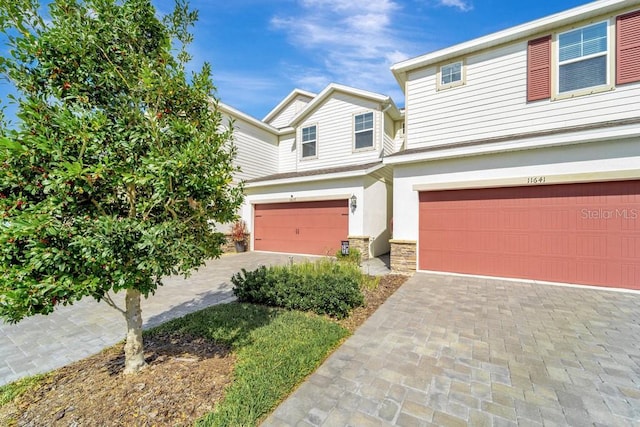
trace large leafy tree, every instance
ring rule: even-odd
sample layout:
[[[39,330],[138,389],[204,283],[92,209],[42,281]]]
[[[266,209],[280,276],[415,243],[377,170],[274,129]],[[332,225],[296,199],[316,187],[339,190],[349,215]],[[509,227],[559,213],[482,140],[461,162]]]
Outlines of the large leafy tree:
[[[11,52],[0,59],[0,72],[17,87],[18,119],[15,126],[0,127],[0,237],[0,316],[14,323],[29,315],[52,313],[56,305],[71,303],[88,296],[114,305],[109,292],[126,291],[124,314],[126,319],[125,372],[136,372],[144,365],[140,300],[157,290],[164,275],[185,274],[203,264],[207,258],[219,256],[224,236],[212,230],[212,223],[231,222],[242,200],[242,186],[232,184],[234,150],[230,128],[222,123],[208,65],[188,76],[185,67],[189,57],[185,47],[191,40],[189,29],[198,16],[179,0],[173,13],[160,20],[149,0],[53,0],[44,19],[38,0],[0,0],[0,28],[8,41]]]

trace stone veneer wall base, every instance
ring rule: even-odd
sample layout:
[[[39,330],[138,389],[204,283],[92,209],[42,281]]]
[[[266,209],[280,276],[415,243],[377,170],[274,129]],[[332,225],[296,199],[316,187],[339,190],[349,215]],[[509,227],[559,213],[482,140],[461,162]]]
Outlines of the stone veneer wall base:
[[[391,269],[392,273],[409,275],[414,274],[416,270],[417,252],[416,254],[417,246],[417,241],[399,240],[390,239],[390,244],[391,247],[390,258]]]
[[[362,261],[370,259],[369,247],[370,237],[368,236],[350,236],[348,237],[350,249],[354,248],[359,250],[361,254]]]

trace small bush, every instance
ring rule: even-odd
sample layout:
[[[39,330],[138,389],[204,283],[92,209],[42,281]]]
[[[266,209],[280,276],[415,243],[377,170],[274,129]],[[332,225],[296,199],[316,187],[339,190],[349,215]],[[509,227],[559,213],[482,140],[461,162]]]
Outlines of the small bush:
[[[367,281],[357,265],[337,263],[325,259],[314,263],[309,262],[287,266],[260,267],[253,271],[243,270],[232,277],[233,291],[240,301],[306,311],[312,311],[318,314],[325,314],[338,318],[345,318],[353,308],[364,304],[364,298],[359,286]]]
[[[336,253],[336,258],[339,262],[343,262],[352,263],[358,265],[361,263],[362,256],[360,251],[356,248],[350,248],[348,255],[343,255],[340,249]]]

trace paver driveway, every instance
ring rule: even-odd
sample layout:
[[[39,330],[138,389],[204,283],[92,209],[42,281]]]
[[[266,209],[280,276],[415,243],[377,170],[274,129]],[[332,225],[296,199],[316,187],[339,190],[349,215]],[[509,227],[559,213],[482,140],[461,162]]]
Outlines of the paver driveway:
[[[348,426],[497,425],[568,425],[577,426],[598,425],[615,426],[640,425],[640,294],[636,293],[424,274],[417,274],[408,281],[292,395],[264,422],[266,426]]]
[[[98,303],[90,299],[85,299],[71,306],[61,307],[48,316],[34,316],[14,325],[5,324],[0,321],[0,385],[7,383],[25,376],[48,371],[93,354],[124,339],[127,326],[122,315],[104,303]],[[285,254],[250,252],[239,254],[228,254],[217,260],[212,260],[187,279],[180,277],[169,277],[153,296],[142,301],[142,312],[145,329],[163,322],[215,304],[232,300],[233,296],[230,281],[231,276],[243,267],[249,270],[262,265],[282,264],[288,262],[290,257]],[[124,295],[116,295],[115,300],[123,307]],[[299,261],[308,257],[295,256],[294,260]]]

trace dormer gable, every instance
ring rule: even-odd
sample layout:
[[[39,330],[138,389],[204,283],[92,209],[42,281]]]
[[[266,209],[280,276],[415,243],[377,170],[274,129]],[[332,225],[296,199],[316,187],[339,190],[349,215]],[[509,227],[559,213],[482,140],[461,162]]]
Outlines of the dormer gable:
[[[377,103],[385,108],[389,115],[395,120],[401,120],[401,114],[394,102],[389,96],[347,86],[335,83],[331,83],[309,102],[304,109],[298,112],[291,120],[289,124],[291,127],[295,127],[305,120],[309,116],[326,103],[326,101],[337,94],[341,94],[362,99],[371,102]]]
[[[305,91],[301,89],[294,89],[275,107],[264,117],[263,122],[280,129],[288,127],[292,118],[305,108],[317,95],[311,92]]]

